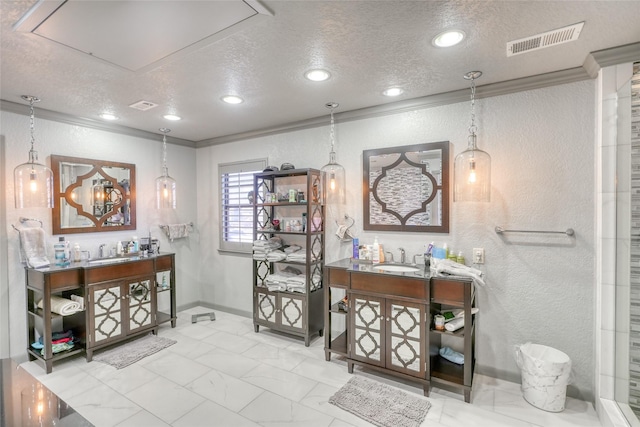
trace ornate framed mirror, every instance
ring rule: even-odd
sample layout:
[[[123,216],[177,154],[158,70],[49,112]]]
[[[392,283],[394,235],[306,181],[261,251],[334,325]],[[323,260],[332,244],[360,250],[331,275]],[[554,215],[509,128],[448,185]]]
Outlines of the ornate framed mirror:
[[[131,164],[62,156],[52,155],[51,162],[54,178],[53,234],[63,234],[131,230],[136,229],[135,180],[135,165]]]
[[[405,146],[367,150],[363,151],[363,206],[364,230],[449,233],[449,159],[450,143],[445,141]]]

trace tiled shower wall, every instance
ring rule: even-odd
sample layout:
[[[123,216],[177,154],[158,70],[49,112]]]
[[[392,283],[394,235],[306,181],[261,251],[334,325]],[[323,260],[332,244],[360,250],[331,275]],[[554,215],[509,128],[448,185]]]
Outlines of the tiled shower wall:
[[[630,121],[631,125],[629,139],[631,145],[630,192],[630,235],[629,295],[630,307],[629,312],[628,373],[628,403],[635,414],[640,418],[640,63],[635,63],[633,67],[633,76],[630,83],[630,102],[620,102],[618,110],[622,118],[628,117],[629,111],[631,115]],[[622,144],[627,137],[625,130],[621,129],[623,133]],[[624,369],[625,364],[621,363],[620,370]],[[624,113],[623,109],[627,109],[627,114]],[[617,395],[615,400],[620,400]],[[619,176],[619,180],[625,179]],[[626,398],[623,394],[622,399]]]

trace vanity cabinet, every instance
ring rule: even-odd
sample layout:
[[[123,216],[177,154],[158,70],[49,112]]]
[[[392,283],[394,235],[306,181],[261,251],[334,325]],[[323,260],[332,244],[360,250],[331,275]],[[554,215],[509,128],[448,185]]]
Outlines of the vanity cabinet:
[[[470,401],[475,360],[474,344],[475,324],[471,311],[475,304],[474,287],[471,279],[430,277],[429,272],[401,273],[397,274],[374,272],[372,266],[352,263],[345,259],[325,266],[324,274],[326,286],[325,305],[325,359],[329,361],[333,353],[346,358],[348,370],[351,374],[355,364],[421,383],[427,396],[432,382],[448,387],[463,390],[466,403]],[[465,319],[471,319],[466,326],[455,332],[437,331],[433,323],[433,315],[452,308],[464,309]],[[450,346],[465,355],[464,365],[457,365],[441,357],[438,352],[441,347]],[[340,303],[346,299],[347,305]]]
[[[88,315],[87,360],[92,361],[93,351],[151,330],[157,332],[156,310],[157,306],[155,289],[154,262],[151,258],[131,264],[127,263],[117,264],[107,267],[102,267],[87,269],[86,274],[88,294]]]
[[[314,169],[294,169],[282,171],[258,173],[254,175],[254,189],[252,193],[254,230],[253,277],[253,317],[255,333],[262,326],[303,338],[307,347],[314,334],[322,335],[324,326],[323,303],[324,211],[321,189],[322,173]],[[278,241],[283,245],[279,249],[259,247],[256,242],[264,243]],[[266,254],[271,249],[277,249],[280,256],[276,257]],[[287,251],[281,252],[285,247]]]
[[[85,311],[80,311],[71,315],[63,316],[52,311],[50,302],[52,295],[70,299],[73,294],[79,297],[86,303],[85,289],[83,279],[83,270],[79,268],[68,268],[70,269],[45,271],[32,269],[26,270],[27,333],[28,345],[27,352],[30,360],[40,360],[44,365],[46,372],[50,374],[54,362],[84,352],[86,343]],[[53,332],[71,331],[75,340],[73,348],[53,354],[52,339]],[[41,341],[42,348],[32,345]]]
[[[426,395],[429,390],[429,380],[427,376],[426,338],[428,297],[429,291],[428,280],[396,276],[390,280],[388,276],[376,273],[352,273],[350,281],[350,291],[348,295],[348,309],[349,325],[347,330],[349,335],[348,370],[352,374],[354,363],[364,364],[369,367],[382,368],[401,376],[407,376],[422,383]]]
[[[150,258],[137,258],[122,262],[93,265],[89,262],[80,263],[72,267],[53,267],[39,270],[26,268],[27,309],[29,346],[28,351],[30,360],[41,360],[44,364],[46,372],[50,374],[54,362],[79,353],[85,353],[87,361],[91,361],[94,351],[136,336],[150,332],[157,333],[160,324],[171,322],[172,327],[176,326],[175,275],[175,254],[160,254]],[[67,316],[62,316],[52,311],[51,296],[58,296],[69,299],[74,295],[83,301],[84,310]],[[76,343],[73,348],[53,354],[52,339],[53,333],[72,331]],[[161,296],[167,296],[166,308],[160,309],[158,301]],[[31,345],[42,337],[43,349],[37,349]]]

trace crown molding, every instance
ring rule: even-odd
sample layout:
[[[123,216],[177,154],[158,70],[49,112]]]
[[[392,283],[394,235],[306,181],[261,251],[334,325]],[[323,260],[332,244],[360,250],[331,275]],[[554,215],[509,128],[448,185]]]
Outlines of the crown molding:
[[[346,122],[371,118],[464,102],[469,100],[469,89],[460,90],[406,100],[370,107],[342,112],[334,114],[334,120],[341,122]],[[591,78],[584,68],[579,67],[570,69],[480,86],[476,87],[476,99],[486,98],[585,80]],[[284,125],[209,139],[196,142],[196,148],[200,148],[243,140],[308,129],[328,125],[327,116],[321,116],[316,118],[290,123]]]
[[[161,142],[162,138],[158,134],[124,126],[81,117],[40,108],[36,108],[36,115],[38,119],[43,119],[88,128],[152,140]],[[28,116],[30,113],[29,105],[4,100],[0,100],[0,111],[4,111]],[[196,143],[188,140],[167,136],[167,143],[194,148],[196,147]]]
[[[625,45],[593,52],[588,55],[584,62],[583,66],[592,78],[596,78],[601,68],[640,60],[640,42]]]

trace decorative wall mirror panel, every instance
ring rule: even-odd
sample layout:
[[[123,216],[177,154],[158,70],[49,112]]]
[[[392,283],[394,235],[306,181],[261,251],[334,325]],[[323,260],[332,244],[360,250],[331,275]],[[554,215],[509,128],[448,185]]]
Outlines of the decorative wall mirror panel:
[[[52,155],[51,161],[54,178],[53,234],[62,234],[129,230],[136,229],[135,186],[135,165],[131,164],[62,156]]]
[[[365,230],[445,233],[449,233],[449,141],[367,150],[363,151],[363,214]]]

